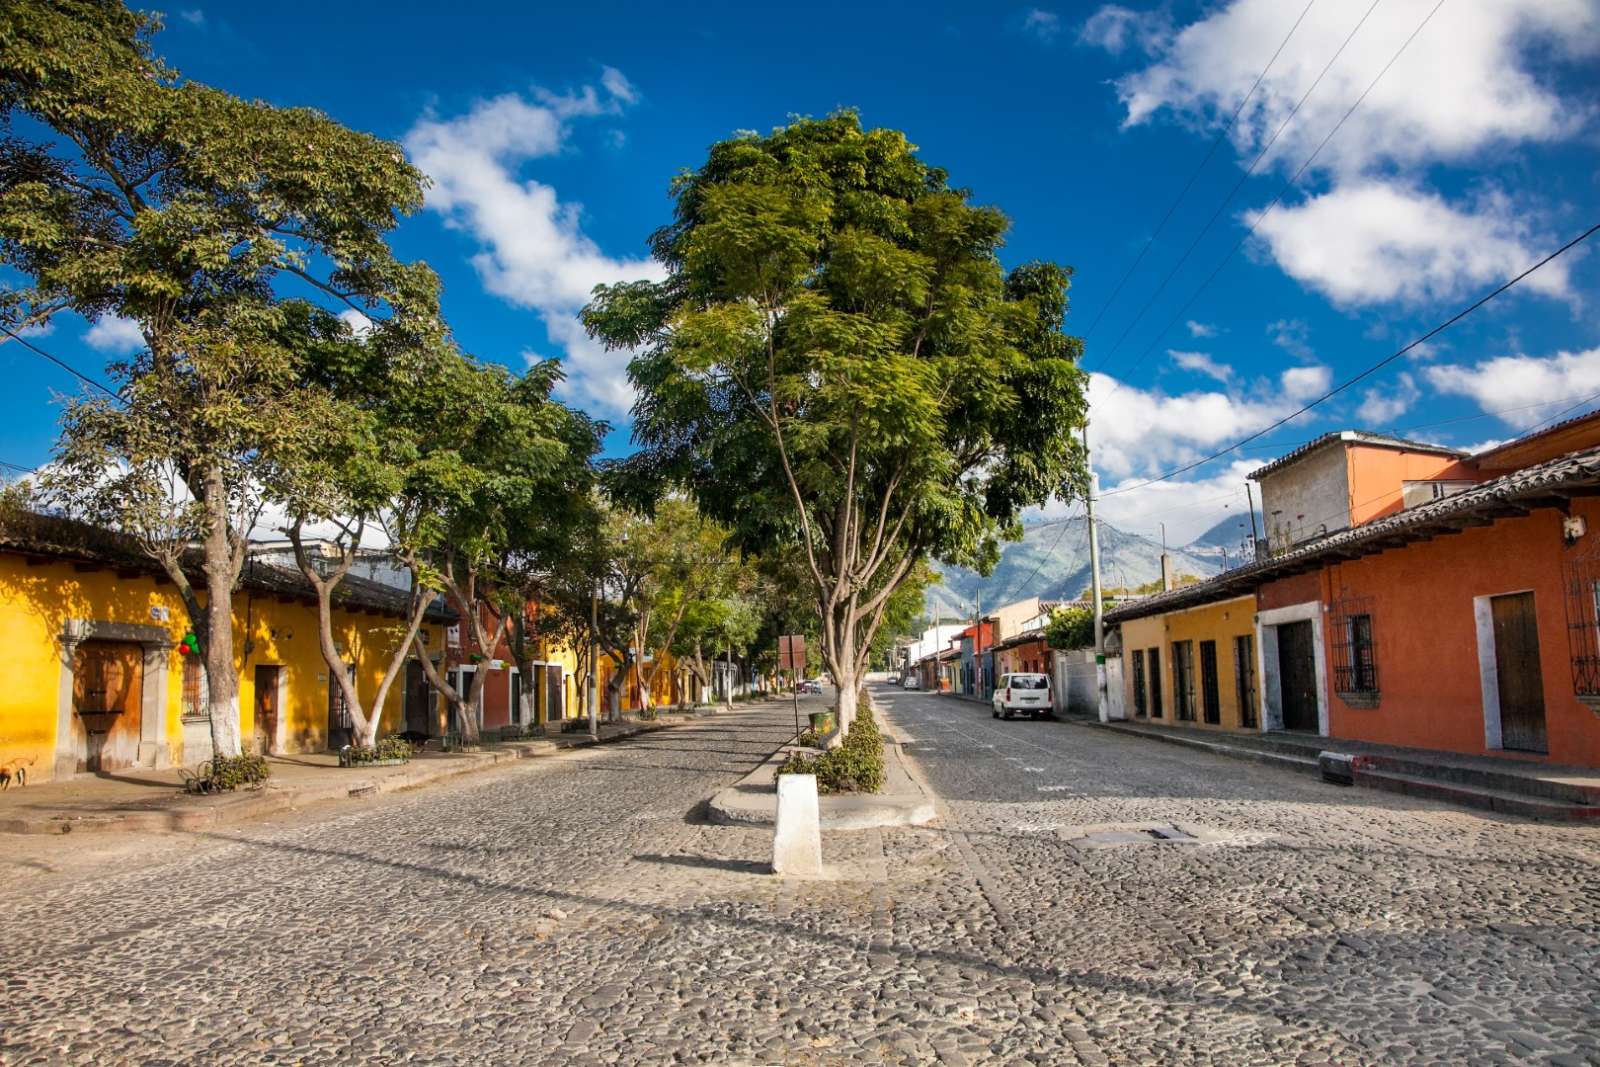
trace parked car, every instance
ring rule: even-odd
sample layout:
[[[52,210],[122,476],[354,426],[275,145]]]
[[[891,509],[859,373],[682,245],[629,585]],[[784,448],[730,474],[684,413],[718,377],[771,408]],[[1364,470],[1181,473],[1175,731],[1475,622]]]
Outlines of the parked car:
[[[916,675],[907,675],[902,684],[903,689],[908,690],[916,690],[920,688],[918,679]]]
[[[803,695],[808,694],[819,694],[823,691],[820,681],[813,679],[801,681],[798,686],[798,693]]]
[[[1010,719],[1014,713],[1028,714],[1037,719],[1047,717],[1053,713],[1053,707],[1050,681],[1047,675],[1035,673],[1013,673],[1001,676],[993,698],[993,717]]]

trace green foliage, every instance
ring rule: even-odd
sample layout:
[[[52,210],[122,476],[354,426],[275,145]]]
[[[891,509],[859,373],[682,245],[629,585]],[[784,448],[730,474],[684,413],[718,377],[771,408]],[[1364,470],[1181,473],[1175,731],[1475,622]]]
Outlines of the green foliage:
[[[408,761],[416,755],[417,749],[408,741],[400,737],[392,735],[379,739],[374,746],[360,745],[350,745],[340,752],[340,766],[356,766],[381,762],[398,761]]]
[[[243,754],[231,757],[219,757],[201,764],[195,771],[181,770],[185,791],[197,794],[206,794],[235,791],[241,787],[258,788],[270,777],[270,767],[265,758],[257,755]]]
[[[1089,607],[1065,607],[1054,610],[1045,628],[1046,641],[1052,649],[1071,650],[1094,647],[1093,612]]]
[[[624,465],[621,483],[646,496],[663,484],[680,486],[749,553],[796,551],[825,661],[837,679],[856,678],[892,597],[927,556],[982,569],[994,564],[1001,536],[1015,536],[1022,508],[1080,494],[1086,475],[1076,431],[1086,416],[1080,342],[1062,332],[1070,269],[1041,262],[1003,271],[997,256],[1008,221],[994,208],[975,205],[896,130],[866,130],[852,111],[715,144],[703,166],[674,181],[675,219],[653,237],[653,253],[669,272],[665,281],[601,286],[583,316],[589,332],[609,346],[637,350],[629,374],[639,393],[633,424],[643,451]]]
[[[813,774],[817,776],[819,792],[823,794],[850,792],[876,793],[881,790],[885,776],[885,767],[882,737],[869,706],[862,703],[842,743],[836,748],[813,757],[795,753],[779,769],[778,774]]]

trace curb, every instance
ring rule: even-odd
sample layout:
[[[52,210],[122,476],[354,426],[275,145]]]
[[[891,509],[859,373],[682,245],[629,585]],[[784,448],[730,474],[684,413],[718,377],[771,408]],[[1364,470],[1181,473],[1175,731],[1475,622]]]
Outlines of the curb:
[[[820,828],[824,830],[851,830],[919,826],[934,821],[938,816],[936,805],[924,783],[913,774],[897,740],[885,737],[886,762],[892,762],[915,792],[832,795],[819,797]],[[786,742],[756,768],[733,785],[718,791],[708,802],[708,816],[717,825],[773,828],[776,820],[776,770],[788,758],[790,742]],[[881,708],[874,708],[881,722],[885,717]]]
[[[507,742],[503,748],[462,754],[461,762],[432,769],[408,763],[405,773],[379,777],[352,777],[338,784],[279,789],[269,785],[255,793],[219,799],[209,806],[194,808],[178,806],[102,815],[64,816],[17,816],[0,818],[0,833],[23,835],[54,835],[139,830],[191,831],[246,821],[316,803],[350,799],[363,799],[418,788],[505,765],[513,761],[553,757],[572,750],[609,744],[679,725],[671,722],[648,722],[593,740],[584,734],[557,737],[553,743],[533,744]]]

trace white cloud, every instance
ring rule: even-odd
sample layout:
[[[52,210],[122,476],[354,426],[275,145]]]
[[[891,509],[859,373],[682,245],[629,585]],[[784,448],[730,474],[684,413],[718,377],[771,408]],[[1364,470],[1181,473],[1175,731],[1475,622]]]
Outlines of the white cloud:
[[[1218,329],[1213,325],[1192,320],[1188,320],[1185,325],[1192,337],[1204,339],[1211,338],[1217,335]]]
[[[1089,439],[1096,469],[1109,480],[1147,477],[1200,458],[1291,413],[1309,397],[1325,391],[1330,374],[1326,367],[1295,367],[1283,372],[1278,382],[1258,382],[1248,391],[1204,390],[1171,395],[1121,383],[1104,374],[1091,373],[1089,385],[1090,411]]]
[[[34,339],[50,336],[56,328],[56,323],[52,318],[47,320],[24,327],[16,332],[20,336],[25,338]]]
[[[1591,0],[1479,0],[1447,7],[1420,32],[1319,158],[1318,165],[1349,175],[1383,163],[1416,164],[1439,160],[1462,160],[1491,145],[1562,139],[1572,134],[1588,115],[1557,97],[1540,74],[1552,51],[1573,59],[1600,49],[1600,7]],[[1129,125],[1145,122],[1163,110],[1219,125],[1239,104],[1296,18],[1300,7],[1275,0],[1232,0],[1175,35],[1152,64],[1117,81]],[[1272,147],[1272,158],[1291,168],[1299,165],[1416,29],[1433,4],[1428,0],[1380,4]],[[1288,117],[1366,9],[1366,5],[1315,4],[1229,134],[1241,155],[1253,156]]]
[[[1035,8],[1028,11],[1023,18],[1023,29],[1045,43],[1051,43],[1059,34],[1061,28],[1059,15],[1049,11]]]
[[[1174,350],[1169,349],[1168,354],[1179,367],[1210,377],[1225,385],[1231,381],[1234,375],[1233,367],[1215,361],[1208,353]]]
[[[1423,370],[1429,383],[1439,392],[1471,398],[1483,410],[1497,412],[1501,421],[1518,428],[1527,429],[1554,416],[1559,407],[1575,405],[1600,393],[1600,347],[1576,352],[1562,351],[1544,358],[1520,354],[1492,358],[1470,365],[1432,365]]]
[[[1483,196],[1474,210],[1459,210],[1435,194],[1393,182],[1362,181],[1341,185],[1292,207],[1246,217],[1259,224],[1257,234],[1286,273],[1342,305],[1365,305],[1392,302],[1419,303],[1450,300],[1508,278],[1537,261],[1548,248],[1530,237],[1527,221],[1504,196]],[[1522,286],[1548,296],[1565,297],[1570,293],[1568,261],[1561,258],[1529,276]]]
[[[354,308],[348,308],[338,313],[337,317],[348,326],[358,340],[365,340],[373,328],[373,321],[368,315]]]
[[[1165,15],[1159,12],[1137,12],[1116,4],[1108,4],[1098,10],[1086,20],[1079,33],[1081,43],[1101,48],[1113,54],[1119,54],[1134,45],[1148,53],[1162,48],[1170,37],[1171,27]]]
[[[1283,395],[1286,399],[1298,402],[1314,399],[1327,391],[1331,383],[1331,370],[1326,366],[1316,365],[1290,368],[1282,372],[1280,382]]]
[[[1600,4],[1593,0],[1482,0],[1446,7],[1424,24],[1434,0],[1393,0],[1375,7],[1330,68],[1326,66],[1367,11],[1367,4],[1314,4],[1228,130],[1241,164],[1265,150],[1264,168],[1292,174],[1316,151],[1315,168],[1329,177],[1318,196],[1266,215],[1246,214],[1279,266],[1302,283],[1344,305],[1443,301],[1528,265],[1550,245],[1504,197],[1483,196],[1472,202],[1448,202],[1420,185],[1430,166],[1467,164],[1519,144],[1559,142],[1581,136],[1596,114],[1594,103],[1558,96],[1556,70],[1591,68],[1600,49]],[[1274,0],[1226,0],[1174,35],[1146,38],[1154,59],[1115,82],[1129,126],[1167,115],[1188,126],[1221,128],[1240,106],[1301,10]],[[1529,279],[1528,287],[1548,295],[1567,296],[1567,266],[1559,261]],[[1094,17],[1113,27],[1132,14],[1111,6]],[[1120,42],[1115,33],[1105,33],[1107,48]]]
[[[83,339],[91,347],[99,351],[122,355],[127,355],[145,348],[145,340],[138,322],[113,315],[104,315],[96,321],[84,335]]]
[[[1266,330],[1270,335],[1273,343],[1297,359],[1310,360],[1315,358],[1315,354],[1309,343],[1309,326],[1301,319],[1279,319],[1267,325]]]
[[[1421,395],[1412,375],[1402,371],[1391,386],[1379,385],[1365,391],[1357,414],[1365,427],[1371,429],[1382,429],[1408,411]]]
[[[204,24],[206,19],[204,11],[200,9],[187,9],[179,11],[179,16],[192,25],[199,26]]]
[[[607,353],[590,344],[573,318],[598,284],[662,277],[661,267],[650,259],[619,259],[606,255],[583,230],[581,206],[562,201],[553,187],[520,174],[527,162],[557,154],[566,145],[572,119],[614,114],[639,98],[636,90],[621,73],[608,66],[601,75],[603,94],[591,86],[561,94],[539,91],[534,103],[512,93],[477,103],[468,113],[448,120],[425,115],[405,137],[405,144],[418,166],[434,179],[427,206],[444,216],[448,225],[471,234],[481,248],[471,259],[486,289],[511,303],[538,311],[553,342],[566,352],[568,379],[562,386],[563,395],[603,405],[605,415],[624,415],[632,402],[624,380],[628,353]]]

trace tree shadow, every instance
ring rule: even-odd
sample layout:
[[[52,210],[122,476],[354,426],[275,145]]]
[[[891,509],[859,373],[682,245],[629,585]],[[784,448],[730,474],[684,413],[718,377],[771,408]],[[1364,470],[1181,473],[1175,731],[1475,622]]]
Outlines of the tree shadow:
[[[716,859],[708,857],[681,855],[637,854],[631,858],[635,861],[701,869],[718,870],[746,874],[770,874],[772,869],[770,864],[753,861]]]

